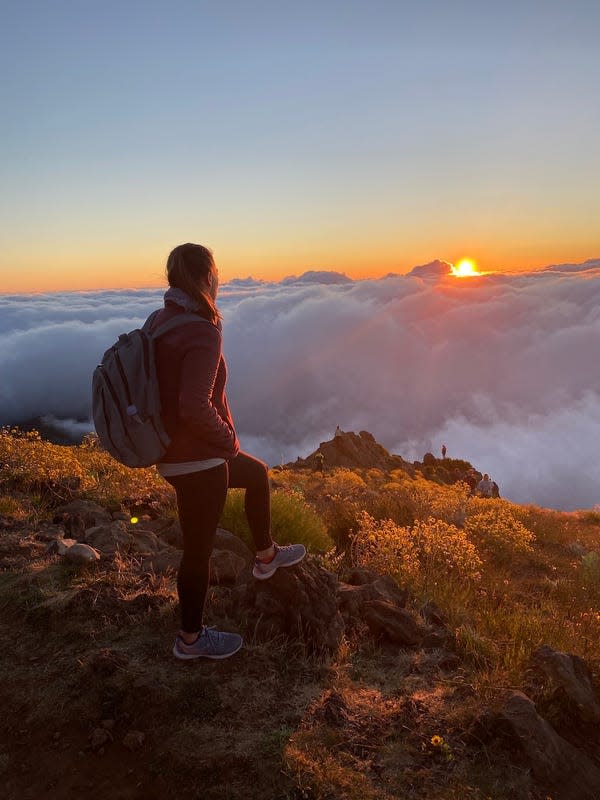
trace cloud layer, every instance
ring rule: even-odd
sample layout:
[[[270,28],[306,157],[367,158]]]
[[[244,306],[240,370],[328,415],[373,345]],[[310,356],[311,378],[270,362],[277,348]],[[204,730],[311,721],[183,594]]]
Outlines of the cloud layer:
[[[336,273],[316,272],[274,283],[244,279],[222,286],[219,302],[224,316],[224,345],[230,371],[229,396],[243,447],[274,464],[306,454],[331,436],[338,423],[344,430],[368,430],[391,451],[412,460],[447,443],[449,456],[465,458],[492,475],[510,499],[568,509],[600,504],[600,375],[596,365],[600,344],[600,260],[578,265],[558,265],[536,272],[457,278],[446,274],[442,261],[414,269],[410,275],[391,275],[375,280],[351,281]],[[122,331],[138,326],[162,301],[161,290],[124,291],[0,296],[0,424],[15,423],[46,414],[68,422],[90,418],[90,374],[104,351]]]

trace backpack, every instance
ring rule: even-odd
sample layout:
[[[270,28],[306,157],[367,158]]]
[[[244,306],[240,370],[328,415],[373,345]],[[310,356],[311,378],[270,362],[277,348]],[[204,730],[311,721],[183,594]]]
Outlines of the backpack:
[[[190,322],[209,322],[196,314],[188,313],[180,314],[151,332],[152,324],[159,311],[154,311],[141,328],[120,335],[116,343],[105,352],[101,362],[94,370],[92,384],[92,408],[95,427],[101,445],[119,462],[129,467],[147,467],[159,462],[170,444],[170,438],[165,429],[161,416],[160,396],[155,361],[154,345],[157,339],[174,328]]]

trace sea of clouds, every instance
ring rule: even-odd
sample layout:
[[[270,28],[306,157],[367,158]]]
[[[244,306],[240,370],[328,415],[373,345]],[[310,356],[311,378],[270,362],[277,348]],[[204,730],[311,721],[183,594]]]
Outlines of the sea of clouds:
[[[243,448],[274,464],[304,456],[333,435],[336,425],[347,431],[368,430],[391,451],[412,461],[447,444],[448,456],[467,459],[498,482],[503,495],[515,501],[565,509],[586,508],[600,504],[600,259],[578,264],[557,265],[529,273],[492,273],[472,278],[454,278],[445,262],[433,262],[404,275],[354,281],[339,273],[312,272],[273,283],[240,278],[222,286],[218,301],[224,317],[224,349],[229,368],[228,394]],[[162,290],[117,290],[69,293],[0,295],[0,424],[13,424],[45,416],[77,436],[90,429],[90,383],[92,370],[119,333],[137,327],[162,301]]]

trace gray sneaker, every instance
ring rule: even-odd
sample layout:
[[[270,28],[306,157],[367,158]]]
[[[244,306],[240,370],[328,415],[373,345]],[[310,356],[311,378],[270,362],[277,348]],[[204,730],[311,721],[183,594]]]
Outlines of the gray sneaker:
[[[303,544],[297,544],[282,546],[275,543],[275,555],[270,562],[265,563],[256,559],[253,570],[253,576],[259,580],[264,580],[270,578],[276,571],[280,567],[288,567],[297,564],[302,561],[306,554],[306,550]]]
[[[242,647],[243,639],[239,634],[223,632],[204,626],[196,641],[187,645],[180,635],[177,635],[173,649],[174,656],[179,659],[186,660],[203,657],[215,660],[222,660],[235,654]]]

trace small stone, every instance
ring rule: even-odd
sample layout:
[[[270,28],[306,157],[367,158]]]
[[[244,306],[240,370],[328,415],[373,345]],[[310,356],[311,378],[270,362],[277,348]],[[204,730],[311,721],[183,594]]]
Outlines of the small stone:
[[[75,564],[86,564],[93,563],[100,560],[100,553],[89,545],[82,543],[75,543],[67,549],[64,555],[67,560]]]

